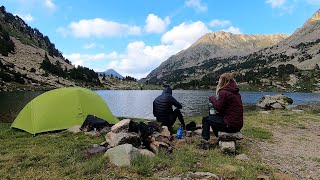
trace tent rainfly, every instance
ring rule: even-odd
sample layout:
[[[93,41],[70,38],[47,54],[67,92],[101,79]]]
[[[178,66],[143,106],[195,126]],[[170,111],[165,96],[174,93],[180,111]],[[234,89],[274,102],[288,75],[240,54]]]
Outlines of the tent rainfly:
[[[76,125],[81,125],[85,119],[88,114],[94,115],[105,120],[110,124],[114,124],[118,122],[118,118],[114,117],[109,108],[105,102],[98,94],[93,91],[84,88],[76,87],[71,87],[67,88],[62,88],[49,91],[40,95],[28,103],[20,112],[14,121],[11,127],[21,129],[28,132],[32,134],[57,130],[67,129]]]

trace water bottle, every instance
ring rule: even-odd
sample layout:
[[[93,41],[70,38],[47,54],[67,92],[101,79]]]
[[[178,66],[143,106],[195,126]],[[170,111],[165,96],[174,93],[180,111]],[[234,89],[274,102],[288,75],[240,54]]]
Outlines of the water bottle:
[[[183,130],[181,126],[180,126],[177,131],[176,136],[177,139],[182,139],[183,134]]]
[[[216,113],[212,103],[210,103],[208,104],[209,110],[209,115],[215,115]]]

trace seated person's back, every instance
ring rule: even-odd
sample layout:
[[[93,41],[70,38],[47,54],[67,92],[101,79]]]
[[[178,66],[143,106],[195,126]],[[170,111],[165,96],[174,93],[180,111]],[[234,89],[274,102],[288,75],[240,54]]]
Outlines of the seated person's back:
[[[156,118],[157,121],[162,123],[162,125],[167,126],[171,128],[175,122],[177,117],[178,117],[183,127],[185,125],[182,114],[181,113],[179,109],[182,109],[182,105],[172,96],[172,90],[170,87],[166,87],[163,91],[164,92],[153,101],[153,113]],[[176,108],[177,109],[173,110],[172,106],[175,106]]]

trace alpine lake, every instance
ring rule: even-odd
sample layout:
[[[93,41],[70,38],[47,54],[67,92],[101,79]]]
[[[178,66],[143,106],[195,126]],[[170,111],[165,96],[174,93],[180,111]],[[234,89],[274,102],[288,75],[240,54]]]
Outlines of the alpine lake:
[[[114,115],[118,117],[138,118],[147,119],[154,119],[152,112],[152,103],[155,98],[163,92],[160,90],[97,90],[96,92],[103,98]],[[185,90],[173,90],[173,96],[183,105],[182,114],[187,117],[192,116],[204,116],[208,114],[208,97],[214,95],[215,91]],[[45,91],[27,91],[23,92],[0,92],[0,122],[12,122],[25,105],[33,99],[43,93]],[[293,105],[320,105],[320,93],[296,93],[274,92],[241,92],[242,100],[244,105],[244,109],[253,109],[255,104],[265,95],[283,94],[293,99]]]

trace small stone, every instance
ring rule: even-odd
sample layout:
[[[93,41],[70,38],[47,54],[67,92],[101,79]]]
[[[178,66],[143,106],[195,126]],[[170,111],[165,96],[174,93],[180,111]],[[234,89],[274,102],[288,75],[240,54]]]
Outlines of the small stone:
[[[260,175],[256,178],[259,180],[270,180],[269,176],[264,175]]]
[[[235,142],[233,141],[219,141],[219,146],[222,152],[227,153],[235,153],[236,149]]]
[[[212,173],[208,172],[189,172],[187,173],[186,174],[186,179],[206,179],[219,180],[220,178],[216,175]]]
[[[129,119],[124,119],[122,120],[116,124],[111,127],[111,131],[114,133],[124,132],[128,132],[129,128],[129,125],[131,120]]]
[[[80,127],[82,126],[78,125],[76,125],[66,130],[68,131],[76,134],[77,133],[81,132]]]
[[[162,126],[162,128],[161,133],[160,131],[161,136],[168,137],[170,140],[171,135],[170,131],[169,131],[167,126]]]
[[[102,146],[97,146],[95,147],[89,148],[85,150],[87,154],[87,155],[91,155],[101,153],[106,151],[106,147]]]
[[[108,133],[107,133],[105,137],[106,137],[106,140],[112,148],[113,147],[123,144],[131,144],[136,147],[139,147],[141,144],[140,136],[136,133],[127,133],[123,132],[117,133],[113,133],[112,131]]]
[[[218,132],[218,139],[221,140],[228,141],[239,140],[243,139],[243,136],[241,132],[234,133]]]
[[[267,111],[261,110],[263,111],[258,111],[259,113],[264,114],[270,114],[271,112],[272,111]]]
[[[97,131],[91,131],[87,132],[83,132],[87,135],[88,135],[96,137],[100,136],[100,133]]]
[[[244,154],[239,154],[238,156],[237,154],[235,158],[239,160],[246,161],[250,160],[250,157],[248,155]]]

